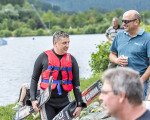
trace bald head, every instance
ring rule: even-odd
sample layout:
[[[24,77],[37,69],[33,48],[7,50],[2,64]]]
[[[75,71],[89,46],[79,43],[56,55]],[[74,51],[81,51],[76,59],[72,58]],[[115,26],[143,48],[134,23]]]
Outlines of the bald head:
[[[139,20],[139,24],[140,24],[141,18],[139,13],[135,10],[130,10],[126,12],[122,15],[126,17],[126,15],[129,19],[130,17],[130,20],[137,19]]]

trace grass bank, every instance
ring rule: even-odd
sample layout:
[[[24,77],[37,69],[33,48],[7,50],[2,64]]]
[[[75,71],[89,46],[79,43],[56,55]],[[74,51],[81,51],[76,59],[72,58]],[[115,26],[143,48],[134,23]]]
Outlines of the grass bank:
[[[12,120],[12,115],[15,114],[15,111],[11,109],[15,104],[16,103],[9,105],[8,105],[4,107],[0,107],[0,120]],[[85,78],[80,79],[81,90],[83,91],[88,87],[94,83],[96,81],[101,78],[101,74],[97,74],[88,79],[83,79]],[[26,119],[29,120],[33,120],[33,116],[31,115]],[[73,92],[72,91],[71,94],[73,100],[74,98]],[[98,101],[98,98],[97,98],[93,101]],[[38,118],[35,120],[40,120],[40,118]]]

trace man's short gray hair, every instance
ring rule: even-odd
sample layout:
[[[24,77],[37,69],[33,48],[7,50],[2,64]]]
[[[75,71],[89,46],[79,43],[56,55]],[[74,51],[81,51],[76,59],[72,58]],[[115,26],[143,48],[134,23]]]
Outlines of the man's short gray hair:
[[[106,70],[103,75],[102,78],[106,81],[107,81],[112,85],[112,89],[115,95],[117,95],[124,92],[126,95],[126,97],[130,103],[134,105],[138,105],[142,103],[143,91],[143,85],[141,81],[140,80],[139,72],[136,71],[130,68],[124,67],[118,67],[120,68],[115,68]]]
[[[112,21],[115,20],[119,23],[119,19],[116,17],[115,16],[112,20]]]
[[[139,25],[141,21],[141,17],[139,13],[137,13],[134,15],[135,19],[138,19],[139,21]]]
[[[66,32],[62,31],[58,31],[54,33],[53,36],[53,44],[55,40],[57,42],[62,38],[60,37],[69,38],[69,36]]]

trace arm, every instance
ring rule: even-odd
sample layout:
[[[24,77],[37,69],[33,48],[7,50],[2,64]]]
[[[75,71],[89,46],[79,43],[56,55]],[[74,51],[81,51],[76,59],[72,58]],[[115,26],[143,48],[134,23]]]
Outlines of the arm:
[[[140,78],[143,83],[150,77],[150,64],[149,66],[141,77],[142,78]],[[149,61],[150,63],[150,59],[149,57]]]
[[[110,44],[112,44],[112,40],[110,39],[108,35],[106,35],[106,37],[108,40]]]
[[[106,34],[106,37],[108,40],[111,45],[112,43],[112,41],[110,37],[109,38],[110,33],[110,29],[113,27],[111,25],[106,31],[105,36]]]
[[[116,64],[118,64],[117,60],[118,58],[118,54],[116,52],[112,52],[111,50],[109,57],[110,61]]]
[[[74,112],[73,114],[74,118],[78,118],[76,117],[80,116],[81,111],[82,107],[81,108],[82,104],[82,99],[80,86],[79,77],[79,69],[78,64],[74,57],[72,56],[71,55],[72,63],[72,67],[73,79],[72,83],[73,81],[73,89],[76,101],[77,101],[77,107]]]
[[[34,110],[37,111],[40,109],[38,107],[37,109],[38,101],[36,99],[37,86],[39,79],[40,76],[43,68],[43,62],[46,55],[44,54],[46,53],[42,53],[42,55],[41,53],[35,62],[32,76],[31,82],[30,93],[32,104]]]

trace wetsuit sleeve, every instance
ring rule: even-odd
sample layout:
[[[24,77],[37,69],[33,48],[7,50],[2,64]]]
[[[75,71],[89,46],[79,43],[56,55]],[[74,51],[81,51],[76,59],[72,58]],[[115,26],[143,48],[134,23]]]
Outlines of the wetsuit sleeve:
[[[43,54],[40,54],[36,60],[34,65],[32,77],[31,82],[30,92],[31,100],[32,101],[36,100],[37,85],[38,85],[39,78],[41,74],[44,67],[44,64],[47,59],[47,55],[45,53],[41,53]]]
[[[77,106],[80,107],[81,107],[82,100],[81,93],[80,85],[79,78],[79,68],[78,64],[76,60],[73,56],[71,56],[72,62],[72,67],[73,79],[72,84],[73,82],[73,89],[76,101],[77,101]]]

